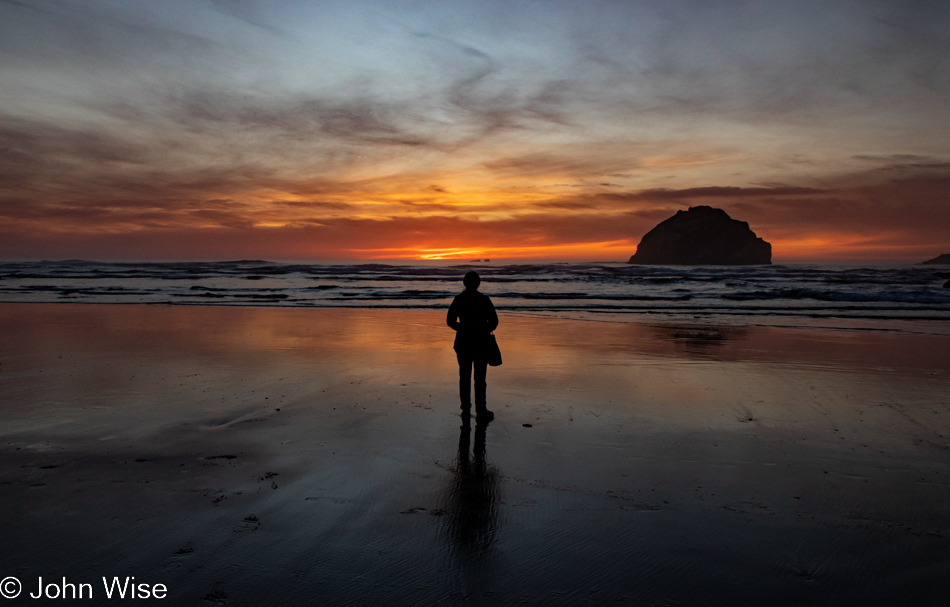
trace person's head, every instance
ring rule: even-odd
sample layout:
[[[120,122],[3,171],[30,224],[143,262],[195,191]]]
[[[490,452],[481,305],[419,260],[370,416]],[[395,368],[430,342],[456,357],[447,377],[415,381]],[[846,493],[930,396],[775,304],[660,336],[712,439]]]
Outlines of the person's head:
[[[473,271],[469,271],[463,278],[463,285],[469,290],[477,290],[480,283],[480,278],[477,272]]]

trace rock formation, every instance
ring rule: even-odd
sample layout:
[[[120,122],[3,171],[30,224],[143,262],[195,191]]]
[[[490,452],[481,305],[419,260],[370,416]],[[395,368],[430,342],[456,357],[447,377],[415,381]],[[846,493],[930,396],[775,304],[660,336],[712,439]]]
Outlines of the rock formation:
[[[627,263],[633,264],[656,265],[758,265],[771,264],[771,244],[758,237],[749,227],[748,223],[732,219],[725,211],[707,206],[697,206],[677,213],[659,224],[642,237],[635,253]]]
[[[946,253],[948,254],[943,254],[936,257],[920,263],[923,264],[941,264],[950,265],[950,253]]]

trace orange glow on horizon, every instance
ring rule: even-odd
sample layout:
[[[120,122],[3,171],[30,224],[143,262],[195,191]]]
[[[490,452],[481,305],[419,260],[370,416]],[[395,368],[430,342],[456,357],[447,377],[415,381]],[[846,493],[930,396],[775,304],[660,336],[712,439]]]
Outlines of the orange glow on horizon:
[[[557,244],[530,246],[503,246],[456,248],[451,247],[439,248],[414,246],[395,248],[369,249],[349,249],[357,259],[433,260],[468,260],[472,258],[489,259],[523,259],[612,260],[622,255],[624,262],[635,251],[636,243],[629,240],[618,240],[605,242]]]
[[[6,246],[0,248],[0,254],[9,258],[28,257],[176,259],[258,258],[275,260],[332,259],[454,260],[503,259],[583,261],[628,261],[644,234],[680,209],[703,204],[725,209],[733,218],[748,222],[757,234],[772,244],[773,262],[872,261],[921,261],[942,253],[944,239],[938,221],[900,228],[893,212],[879,221],[854,221],[854,204],[837,204],[826,190],[799,192],[780,200],[782,187],[729,187],[637,189],[611,182],[571,178],[541,163],[541,167],[528,178],[512,174],[491,175],[479,168],[381,175],[331,181],[302,181],[233,190],[208,188],[192,201],[160,197],[143,204],[90,200],[85,213],[75,213],[65,202],[45,202],[46,213],[29,213],[0,220]],[[668,154],[646,157],[640,168],[715,164],[715,157]],[[634,178],[632,174],[609,177],[618,182]],[[860,190],[841,190],[859,201]],[[805,210],[814,214],[799,223],[797,219]]]
[[[874,260],[925,259],[933,248],[932,244],[902,244],[911,239],[905,234],[898,232],[884,232],[871,235],[840,232],[825,232],[811,236],[768,239],[772,244],[773,262],[784,260],[791,260],[819,262],[825,260],[852,260],[863,259]]]

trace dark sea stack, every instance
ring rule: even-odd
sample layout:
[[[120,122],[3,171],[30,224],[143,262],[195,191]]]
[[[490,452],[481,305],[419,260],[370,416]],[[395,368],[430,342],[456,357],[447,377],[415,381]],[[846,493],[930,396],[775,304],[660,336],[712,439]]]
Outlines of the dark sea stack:
[[[771,244],[756,236],[747,223],[733,219],[723,210],[707,206],[697,206],[685,211],[679,211],[673,216],[657,225],[642,238],[635,253],[627,263],[633,264],[654,265],[771,265]]]
[[[921,261],[921,265],[938,264],[946,265],[950,265],[950,253],[947,253],[926,261],[922,262]]]

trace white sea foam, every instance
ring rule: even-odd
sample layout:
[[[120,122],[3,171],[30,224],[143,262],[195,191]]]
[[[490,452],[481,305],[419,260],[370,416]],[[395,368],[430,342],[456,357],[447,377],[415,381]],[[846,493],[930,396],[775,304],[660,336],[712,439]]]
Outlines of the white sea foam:
[[[461,288],[461,275],[475,267],[482,276],[482,288],[501,311],[620,320],[646,315],[667,320],[787,324],[839,321],[850,327],[882,328],[890,321],[920,321],[917,331],[946,332],[950,313],[950,292],[929,267],[917,265],[858,266],[804,265],[689,267],[638,266],[621,263],[492,264],[458,265],[356,263],[352,264],[292,264],[255,261],[158,263],[107,263],[75,261],[0,263],[0,302],[147,303],[244,306],[444,308]]]

